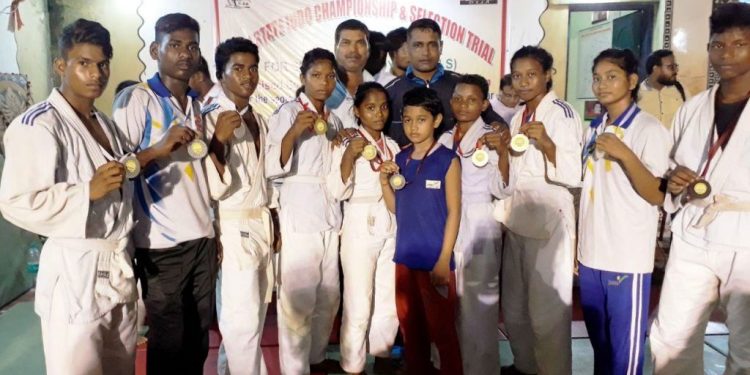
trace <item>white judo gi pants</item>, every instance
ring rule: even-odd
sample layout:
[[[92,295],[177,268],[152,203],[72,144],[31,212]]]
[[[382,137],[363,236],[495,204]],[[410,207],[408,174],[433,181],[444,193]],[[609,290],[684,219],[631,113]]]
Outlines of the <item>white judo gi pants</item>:
[[[708,250],[688,244],[678,236],[674,236],[665,273],[657,316],[651,328],[650,341],[655,374],[660,375],[678,374],[682,375],[703,374],[703,342],[705,330],[711,313],[718,305],[727,315],[726,323],[729,331],[729,354],[727,358],[725,374],[750,374],[750,253],[726,251]]]
[[[574,257],[574,236],[563,222],[555,228],[549,239],[537,239],[521,236],[510,231],[506,233],[503,258],[502,279],[503,288],[502,297],[502,309],[516,368],[525,373],[535,373],[541,375],[557,375],[572,374],[571,336],[572,300]]]
[[[273,256],[270,246],[270,219],[265,222],[261,219],[227,220],[220,212],[220,238],[223,249],[223,258],[217,284],[217,309],[219,326],[222,336],[222,341],[217,362],[218,374],[249,375],[267,374],[267,370],[260,346],[267,310],[273,287]]]
[[[137,333],[136,302],[120,304],[97,320],[86,323],[69,323],[69,317],[67,292],[63,283],[58,282],[52,294],[51,309],[48,318],[41,318],[41,325],[46,371],[50,375],[72,375],[76,374],[97,375],[132,375],[135,370],[135,352]],[[51,251],[64,249],[47,249]]]
[[[325,353],[340,300],[338,258],[339,237],[337,231],[328,231],[312,233],[296,233],[281,223],[282,249],[279,256],[280,268],[278,283],[279,287],[278,312],[279,352],[281,371],[285,375],[310,374],[309,364],[317,364],[325,360]]]
[[[460,228],[455,248],[456,277],[457,293],[459,301],[458,328],[464,374],[469,375],[500,374],[499,340],[498,328],[499,318],[499,279],[502,243],[500,224],[494,219],[492,214],[494,207],[490,201],[483,203],[474,203],[464,200]]]
[[[377,357],[388,358],[399,327],[395,301],[395,264],[393,260],[395,249],[395,234],[390,236],[382,236],[370,233],[368,222],[371,204],[367,203],[350,203],[346,205],[341,241],[341,260],[344,277],[343,315],[341,333],[341,366],[347,373],[359,373],[364,371],[367,352]]]

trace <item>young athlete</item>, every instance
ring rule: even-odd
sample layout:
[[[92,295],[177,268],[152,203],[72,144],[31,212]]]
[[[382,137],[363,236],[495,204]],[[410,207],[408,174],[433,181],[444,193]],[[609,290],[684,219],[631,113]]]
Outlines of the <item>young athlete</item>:
[[[659,121],[636,105],[638,81],[638,60],[630,50],[607,49],[594,58],[592,91],[607,111],[591,123],[585,138],[583,182],[580,204],[578,250],[580,292],[585,322],[594,351],[594,372],[598,374],[641,374],[648,318],[651,275],[653,269],[658,219],[658,208],[664,200],[664,193],[659,190],[661,178],[668,169],[670,144],[669,134]]]
[[[688,100],[677,112],[672,128],[674,145],[671,154],[673,169],[670,173],[665,211],[676,214],[672,224],[673,239],[657,316],[650,331],[650,341],[656,374],[703,374],[703,338],[710,313],[719,306],[726,314],[726,322],[729,332],[729,346],[725,374],[750,374],[750,258],[750,234],[746,229],[750,220],[750,132],[747,102],[750,91],[750,4],[730,3],[717,8],[710,17],[709,60],[721,79],[718,84]]]
[[[340,180],[345,186],[340,190],[345,194],[338,198],[345,201],[341,240],[341,263],[344,276],[344,307],[341,331],[341,365],[346,372],[356,374],[364,372],[367,351],[376,357],[376,364],[384,365],[390,353],[398,328],[395,303],[395,266],[393,259],[395,248],[395,219],[385,206],[379,182],[379,171],[384,161],[392,161],[400,150],[397,143],[383,133],[389,114],[388,98],[385,90],[379,83],[370,82],[359,85],[354,97],[354,115],[358,120],[357,137],[348,140],[348,146],[335,149],[334,168],[338,163],[341,176]]]
[[[481,114],[490,105],[487,99],[489,89],[487,81],[479,75],[463,75],[458,80],[450,103],[457,122],[456,126],[442,135],[437,142],[456,152],[461,163],[461,223],[455,248],[456,270],[456,285],[459,302],[458,330],[460,339],[464,374],[498,374],[500,370],[499,343],[497,336],[497,328],[499,313],[499,283],[500,261],[502,245],[500,224],[493,217],[493,199],[505,197],[509,171],[509,158],[508,145],[510,138],[508,130],[496,130],[482,120]]]
[[[136,286],[131,262],[132,244],[129,239],[132,226],[132,184],[126,178],[125,164],[132,166],[134,158],[126,156],[113,122],[94,107],[94,101],[103,93],[110,75],[109,63],[113,55],[109,32],[97,22],[79,19],[63,29],[58,41],[60,56],[53,62],[54,71],[61,79],[61,87],[53,89],[48,99],[31,107],[10,124],[4,136],[6,156],[0,188],[0,212],[10,222],[29,231],[48,237],[41,254],[35,297],[35,311],[40,316],[46,371],[50,374],[130,374],[134,372],[136,330]]]
[[[404,95],[403,128],[412,144],[397,154],[395,162],[387,161],[381,166],[380,181],[384,200],[389,210],[396,215],[397,227],[395,260],[396,264],[396,308],[405,345],[405,357],[408,374],[427,374],[433,372],[430,345],[434,342],[439,353],[440,374],[463,375],[461,355],[456,328],[456,281],[454,271],[453,251],[460,223],[461,207],[461,169],[455,153],[437,142],[433,135],[443,119],[441,102],[435,90],[423,87],[410,90]]]
[[[155,41],[150,44],[151,57],[158,61],[158,72],[145,83],[129,87],[121,92],[114,102],[113,116],[119,129],[125,135],[127,148],[137,153],[143,173],[135,183],[135,217],[137,224],[134,233],[137,266],[141,275],[144,298],[148,316],[148,372],[153,373],[202,373],[205,359],[208,353],[208,329],[213,315],[216,274],[216,249],[209,196],[203,160],[208,150],[198,102],[187,84],[199,60],[199,24],[192,18],[180,12],[161,17],[155,24]]]
[[[505,224],[508,229],[504,244],[502,308],[514,359],[514,369],[522,373],[567,374],[572,372],[570,330],[574,260],[575,222],[573,198],[567,188],[580,185],[581,174],[581,122],[578,114],[551,90],[553,57],[540,47],[525,46],[515,53],[510,63],[514,88],[525,104],[513,118],[511,125],[511,147],[514,152],[510,168],[517,177],[511,197],[507,199]]]
[[[260,342],[267,308],[270,301],[274,283],[271,220],[268,207],[269,195],[265,171],[266,124],[264,119],[253,111],[249,101],[258,84],[258,47],[248,39],[236,37],[222,42],[215,51],[216,76],[221,88],[210,104],[203,108],[210,151],[207,161],[207,176],[211,198],[217,201],[218,209],[217,216],[220,240],[222,245],[222,259],[217,290],[217,309],[223,347],[217,366],[220,372],[227,367],[232,374],[258,374],[266,372],[260,346]]]
[[[283,241],[280,257],[278,313],[280,358],[282,374],[308,374],[311,364],[324,368],[331,363],[325,361],[325,353],[333,323],[339,305],[338,236],[341,220],[340,203],[334,197],[338,195],[333,189],[341,185],[341,181],[335,181],[335,169],[340,168],[332,163],[332,140],[342,128],[341,122],[324,104],[335,86],[335,56],[329,51],[318,48],[309,51],[304,55],[300,71],[300,79],[303,86],[297,98],[281,106],[269,119],[268,147],[266,161],[269,178],[283,178],[280,189],[280,224]]]

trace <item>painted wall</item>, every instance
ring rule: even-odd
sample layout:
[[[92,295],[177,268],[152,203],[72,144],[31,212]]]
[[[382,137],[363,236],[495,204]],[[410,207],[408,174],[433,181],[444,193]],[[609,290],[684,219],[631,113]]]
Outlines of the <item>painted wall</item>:
[[[544,30],[544,37],[539,45],[546,49],[552,54],[555,61],[554,67],[556,71],[553,77],[553,88],[559,97],[563,97],[568,101],[574,104],[577,110],[583,111],[583,101],[578,102],[574,96],[568,94],[575,91],[575,87],[572,92],[570,85],[575,85],[575,77],[571,77],[571,70],[576,70],[577,66],[569,61],[569,51],[575,51],[568,45],[576,42],[569,42],[569,36],[573,35],[569,27],[572,15],[579,12],[570,13],[570,3],[589,3],[591,2],[552,0],[541,18],[541,24]],[[655,25],[653,34],[653,48],[661,47],[663,36],[664,4],[665,0],[660,0],[655,17]],[[608,1],[599,1],[600,4],[611,3],[622,3],[623,1],[612,0]],[[586,23],[586,17],[582,16],[577,22]],[[591,26],[589,12],[587,27]],[[618,12],[611,12],[608,23],[613,19],[612,13]],[[586,27],[578,25],[579,30]],[[682,0],[689,3],[689,0]]]
[[[51,59],[48,48],[50,36],[49,32],[47,8],[47,0],[29,0],[20,3],[19,9],[24,25],[21,29],[13,33],[7,29],[8,15],[3,14],[0,18],[0,46],[2,53],[0,57],[0,71],[10,73],[19,73],[27,75],[31,83],[32,98],[36,101],[40,101],[48,96],[52,86],[50,75],[51,69]],[[10,4],[10,0],[1,0],[0,9]]]
[[[706,49],[709,37],[709,26],[708,19],[712,10],[712,2],[707,0],[674,0],[673,13],[672,44],[671,48],[674,52],[676,60],[680,67],[678,78],[686,89],[692,94],[705,90],[708,79],[708,55]]]
[[[564,98],[567,90],[567,73],[568,39],[569,9],[567,5],[550,5],[541,17],[541,23],[545,31],[543,39],[539,45],[551,53],[554,60],[553,89],[558,96]]]
[[[50,54],[55,57],[59,54],[55,45],[56,38],[65,26],[80,18],[90,19],[100,23],[109,30],[113,51],[113,58],[110,64],[110,77],[108,86],[103,94],[96,102],[97,108],[110,115],[114,96],[114,92],[118,83],[124,80],[138,80],[144,66],[138,59],[138,53],[145,44],[138,38],[137,31],[142,22],[136,11],[141,1],[125,0],[97,1],[79,0],[48,0],[50,4],[50,30],[55,39],[50,47]]]
[[[592,61],[579,61],[579,48],[590,48],[590,46],[581,44],[579,38],[579,33],[584,30],[588,31],[593,30],[611,29],[613,21],[618,18],[634,12],[633,11],[610,11],[608,15],[607,21],[592,24],[592,12],[571,12],[569,18],[568,64],[567,76],[566,99],[583,117],[585,100],[590,100],[594,98],[589,85],[582,87],[584,81],[588,81],[581,78],[580,74],[585,74],[590,75],[590,70]],[[597,51],[592,51],[592,56],[599,52]],[[612,47],[610,43],[606,48]],[[585,96],[580,94],[586,92]],[[611,42],[611,35],[609,39]]]

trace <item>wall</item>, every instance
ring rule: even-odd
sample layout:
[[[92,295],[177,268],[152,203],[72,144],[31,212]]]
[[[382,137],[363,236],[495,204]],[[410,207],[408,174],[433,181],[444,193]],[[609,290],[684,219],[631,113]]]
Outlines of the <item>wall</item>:
[[[1,54],[0,71],[8,73],[19,73],[27,75],[31,83],[31,90],[34,101],[41,101],[49,95],[52,85],[50,76],[52,60],[46,47],[49,43],[49,33],[47,7],[47,0],[28,0],[20,3],[19,9],[24,26],[14,33],[7,30],[8,15],[3,14],[0,18],[0,48]],[[1,0],[0,9],[10,4],[10,0]]]
[[[562,97],[576,105],[576,109],[583,110],[583,101],[577,102],[574,96],[569,96],[570,87],[574,82],[569,73],[569,69],[575,70],[575,66],[568,61],[568,50],[575,51],[569,47],[569,35],[573,35],[569,29],[571,19],[570,4],[593,3],[589,1],[584,1],[550,0],[548,8],[541,17],[541,24],[544,30],[544,37],[539,45],[548,50],[552,55],[555,61],[554,67],[556,71],[553,77],[553,88],[558,96]],[[665,0],[660,0],[655,17],[655,25],[653,34],[653,48],[661,48],[663,36],[664,4]],[[599,4],[614,4],[628,2],[617,0],[595,2]],[[609,20],[613,19],[610,13]],[[590,27],[590,14],[588,18]],[[687,2],[691,0],[681,0]]]
[[[594,98],[593,94],[589,87],[578,87],[591,80],[582,79],[579,73],[590,74],[590,69],[591,61],[578,61],[579,57],[579,48],[587,48],[590,46],[582,46],[579,42],[579,33],[583,30],[602,29],[611,28],[613,20],[631,13],[634,11],[609,11],[608,17],[607,21],[601,22],[594,24],[591,22],[592,18],[592,12],[571,12],[569,18],[570,19],[569,26],[568,56],[567,65],[568,65],[567,76],[566,99],[583,117],[585,100],[590,100]],[[579,95],[581,92],[585,92],[586,96]],[[594,50],[594,55],[598,52]]]
[[[680,67],[678,78],[689,93],[694,94],[706,89],[708,78],[708,55],[706,49],[709,37],[709,28],[708,19],[712,10],[712,2],[707,0],[698,1],[692,0],[673,0],[672,48],[674,52],[676,60]]]
[[[51,35],[59,35],[63,28],[79,18],[83,18],[97,21],[109,30],[113,51],[113,58],[110,64],[110,76],[109,83],[105,91],[95,104],[98,109],[110,115],[114,97],[114,91],[118,83],[124,80],[138,80],[144,66],[138,59],[138,53],[145,44],[138,38],[136,31],[142,23],[137,11],[141,1],[125,0],[97,1],[79,0],[48,0],[50,4],[50,27]],[[50,54],[55,57],[59,54],[53,40],[50,46]]]
[[[539,45],[551,53],[554,59],[553,89],[559,97],[564,98],[567,90],[567,73],[568,41],[569,7],[566,5],[550,5],[541,17],[541,23],[545,31],[544,37]]]

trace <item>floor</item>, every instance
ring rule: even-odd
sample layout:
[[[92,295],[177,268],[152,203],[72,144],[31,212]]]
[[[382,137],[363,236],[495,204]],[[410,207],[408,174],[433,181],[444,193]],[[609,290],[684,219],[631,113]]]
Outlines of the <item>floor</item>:
[[[30,292],[0,311],[0,343],[12,343],[12,345],[0,345],[0,374],[44,374],[44,367],[39,320],[33,311],[33,292]],[[704,360],[705,374],[722,374],[728,348],[726,327],[721,323],[712,321],[707,330],[704,345]],[[572,324],[573,374],[593,374],[593,352],[586,334],[577,300],[574,306],[574,320]],[[268,369],[268,374],[279,374],[278,351],[278,342],[276,336],[276,311],[271,307],[262,340],[262,347]],[[216,375],[216,359],[220,336],[218,332],[212,330],[209,356],[205,365],[204,374]],[[500,323],[498,327],[498,338],[500,342],[501,363],[506,366],[512,363],[512,354],[508,343],[503,333],[504,326]],[[339,355],[336,335],[333,334],[329,348],[329,358],[338,359]],[[367,370],[368,374],[373,374],[371,358]],[[645,374],[651,374],[650,364],[646,363]],[[651,300],[656,300],[659,290],[655,290]],[[137,374],[145,374],[145,371],[138,371]],[[646,352],[646,359],[650,355]]]

